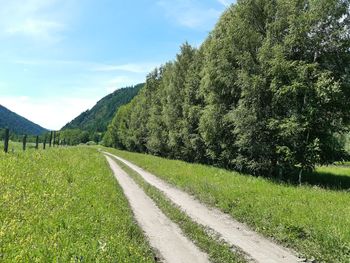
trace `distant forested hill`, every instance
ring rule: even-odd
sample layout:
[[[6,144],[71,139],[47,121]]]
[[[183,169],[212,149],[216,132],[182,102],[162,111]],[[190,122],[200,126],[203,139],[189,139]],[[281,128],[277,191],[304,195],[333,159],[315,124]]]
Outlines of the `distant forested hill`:
[[[62,130],[73,129],[79,129],[90,133],[99,132],[105,132],[109,123],[115,114],[119,107],[128,103],[137,95],[139,91],[145,84],[139,84],[135,86],[119,89],[100,100],[92,109],[84,112],[62,128]]]
[[[15,133],[19,135],[25,134],[30,135],[40,135],[47,131],[46,129],[34,123],[15,113],[0,105],[0,128],[9,128],[11,132]]]

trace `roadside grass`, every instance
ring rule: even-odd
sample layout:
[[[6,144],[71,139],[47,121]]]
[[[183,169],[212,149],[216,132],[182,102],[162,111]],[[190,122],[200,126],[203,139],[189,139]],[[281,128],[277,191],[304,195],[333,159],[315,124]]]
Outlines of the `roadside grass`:
[[[179,226],[185,234],[190,239],[201,249],[209,255],[211,262],[216,263],[226,263],[231,262],[233,263],[246,262],[241,252],[237,250],[234,253],[229,245],[220,240],[220,237],[216,236],[203,226],[194,222],[179,208],[160,191],[148,183],[136,172],[117,159],[113,158],[124,171],[134,179],[134,180],[156,204],[166,216]]]
[[[246,175],[209,166],[187,163],[182,161],[170,160],[149,155],[128,152],[105,148],[108,151],[130,161],[170,183],[192,194],[205,203],[211,206],[216,207],[229,214],[236,219],[245,223],[258,232],[298,251],[301,255],[310,259],[314,258],[319,262],[349,262],[350,254],[350,193],[346,191],[339,191],[329,190],[314,186],[295,186],[282,183],[277,183],[263,178]]]
[[[94,149],[90,149],[86,147],[65,148],[22,152],[6,154],[0,151],[0,262],[154,262],[154,255],[141,230],[134,221],[132,213],[120,187],[115,180],[104,157]]]

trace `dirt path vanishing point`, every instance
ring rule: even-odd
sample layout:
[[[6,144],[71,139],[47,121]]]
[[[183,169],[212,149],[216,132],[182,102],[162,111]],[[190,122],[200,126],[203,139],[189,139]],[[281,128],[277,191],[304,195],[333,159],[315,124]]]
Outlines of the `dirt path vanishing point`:
[[[207,255],[199,250],[191,241],[184,236],[178,226],[167,218],[147,195],[141,189],[110,157],[106,156],[108,162],[116,178],[123,190],[128,200],[136,219],[148,238],[152,247],[156,249],[160,254],[162,261],[169,263],[204,263],[209,262]]]
[[[187,193],[172,186],[148,172],[126,160],[106,152],[104,153],[115,158],[122,162],[141,175],[145,181],[162,191],[169,199],[177,205],[189,216],[195,221],[200,224],[210,228],[220,235],[226,242],[242,250],[248,257],[250,259],[257,262],[280,263],[285,263],[300,262],[301,260],[295,254],[295,253],[275,243],[251,230],[245,225],[236,221],[230,216],[216,209],[207,207]]]

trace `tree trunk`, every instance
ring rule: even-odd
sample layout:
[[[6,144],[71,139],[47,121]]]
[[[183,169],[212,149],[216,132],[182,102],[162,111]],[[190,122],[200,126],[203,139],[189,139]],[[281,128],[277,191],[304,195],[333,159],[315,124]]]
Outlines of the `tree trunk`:
[[[301,168],[299,172],[299,179],[298,177],[299,186],[303,185],[302,184],[302,177],[303,169]]]

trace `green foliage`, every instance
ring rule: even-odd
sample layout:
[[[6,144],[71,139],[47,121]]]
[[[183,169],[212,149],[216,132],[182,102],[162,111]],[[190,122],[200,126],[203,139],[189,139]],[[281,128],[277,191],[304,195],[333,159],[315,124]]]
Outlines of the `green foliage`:
[[[68,145],[77,145],[81,143],[88,143],[86,142],[90,141],[90,136],[88,131],[83,131],[79,129],[66,129],[59,132],[60,136],[61,139],[65,139]]]
[[[47,131],[47,130],[36,124],[15,113],[0,105],[0,128],[6,128],[10,129],[10,132],[19,135],[25,135],[23,134],[32,135],[40,135]],[[0,134],[1,136],[1,131]]]
[[[307,258],[315,258],[317,262],[348,262],[350,254],[350,211],[349,207],[350,197],[348,191],[337,191],[325,189],[315,186],[305,186],[297,187],[289,184],[279,183],[260,177],[247,176],[239,173],[204,165],[192,164],[174,160],[169,160],[149,155],[128,152],[111,149],[106,149],[110,152],[128,160],[168,182],[193,195],[200,200],[231,215],[236,219],[247,224],[255,230],[280,242],[285,245],[293,248]],[[322,167],[317,169],[318,172],[332,174],[334,182],[341,176],[347,177],[348,187],[350,187],[350,167]]]
[[[177,159],[214,164],[258,175],[277,176],[298,172],[314,170],[316,164],[327,164],[349,157],[344,150],[344,143],[338,136],[346,132],[350,119],[350,44],[349,31],[350,27],[349,0],[317,0],[313,1],[285,0],[242,0],[227,9],[207,39],[198,50],[185,43],[174,61],[166,64],[149,75],[143,90],[129,105],[120,109],[110,126],[105,140],[107,145],[138,152],[145,152]]]
[[[130,102],[137,94],[144,84],[138,84],[137,86],[119,89],[100,100],[92,109],[84,112],[76,118],[62,128],[62,130],[71,129],[79,129],[84,131],[88,131],[90,135],[90,139],[97,142],[100,140],[98,133],[104,133],[107,129],[108,124],[109,124],[119,107]]]
[[[0,153],[0,187],[1,191],[0,200],[0,262],[150,262],[154,262],[152,252],[141,231],[134,221],[131,211],[121,189],[116,182],[103,155],[93,149],[86,147],[78,148],[52,149],[44,151],[36,151],[32,150],[18,154],[6,154]]]

